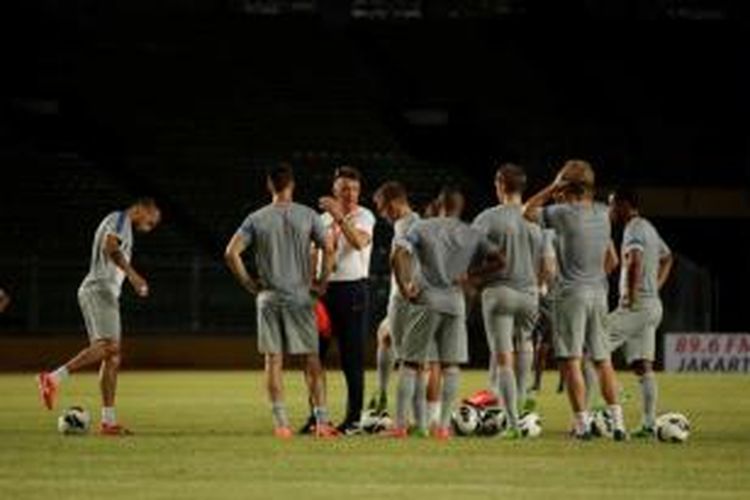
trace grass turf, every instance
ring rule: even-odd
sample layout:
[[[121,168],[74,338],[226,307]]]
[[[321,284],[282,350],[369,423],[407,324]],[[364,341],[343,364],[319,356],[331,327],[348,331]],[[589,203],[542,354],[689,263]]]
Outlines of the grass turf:
[[[422,439],[390,440],[369,436],[322,441],[302,437],[283,442],[270,437],[270,418],[260,372],[125,372],[120,379],[119,418],[138,433],[128,438],[58,436],[55,427],[57,413],[40,409],[32,375],[0,375],[0,499],[209,499],[268,498],[328,499],[345,497],[480,498],[750,498],[750,378],[742,376],[659,375],[662,410],[678,410],[690,416],[693,432],[689,441],[681,445],[632,441],[623,443],[601,440],[583,443],[571,441],[566,434],[570,420],[565,397],[553,393],[557,376],[548,373],[539,402],[545,430],[540,439],[506,443],[493,438],[456,438],[448,443]],[[59,407],[82,403],[98,418],[95,375],[85,374],[72,377],[63,388]],[[300,375],[294,372],[287,377],[287,399],[295,424],[301,423],[307,410]],[[626,405],[626,416],[631,427],[637,424],[639,398],[632,375],[620,375],[632,398]],[[331,408],[335,416],[340,416],[343,390],[340,374],[329,374]],[[462,381],[464,395],[484,386],[485,373],[466,372]]]

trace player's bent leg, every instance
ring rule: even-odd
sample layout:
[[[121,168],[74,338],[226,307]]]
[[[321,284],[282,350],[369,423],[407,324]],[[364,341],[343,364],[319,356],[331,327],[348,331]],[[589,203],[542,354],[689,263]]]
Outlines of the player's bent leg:
[[[47,409],[52,410],[55,405],[60,384],[64,380],[72,373],[92,364],[99,363],[108,356],[107,345],[110,341],[102,339],[92,341],[88,347],[82,350],[62,366],[52,372],[42,372],[36,377],[40,400]]]

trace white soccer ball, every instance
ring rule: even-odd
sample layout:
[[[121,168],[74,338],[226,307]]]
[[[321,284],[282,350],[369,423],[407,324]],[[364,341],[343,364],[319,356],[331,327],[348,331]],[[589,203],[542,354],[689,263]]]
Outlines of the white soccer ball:
[[[58,418],[57,425],[58,430],[61,434],[70,435],[80,435],[85,434],[89,431],[91,422],[90,414],[84,408],[76,406],[65,409]]]
[[[660,441],[674,443],[680,443],[684,442],[688,439],[690,432],[690,423],[686,416],[680,413],[673,412],[667,413],[657,417],[655,429],[657,437]]]
[[[493,436],[498,434],[506,428],[507,424],[507,416],[502,408],[487,408],[480,411],[480,424],[478,434],[485,436]]]
[[[364,432],[369,433],[373,433],[375,428],[378,424],[380,417],[378,413],[375,410],[369,409],[362,412],[360,423],[360,427]]]
[[[463,436],[467,436],[476,434],[480,425],[480,417],[478,409],[472,405],[462,404],[452,413],[452,424],[456,435]]]
[[[380,416],[374,432],[377,433],[390,430],[394,428],[394,423],[390,416],[386,412]]]
[[[591,416],[590,431],[593,436],[598,437],[612,438],[614,433],[614,420],[609,409],[598,409],[593,411]]]
[[[519,421],[519,429],[523,437],[534,438],[541,436],[542,431],[542,423],[541,418],[536,412],[531,412],[522,416]]]

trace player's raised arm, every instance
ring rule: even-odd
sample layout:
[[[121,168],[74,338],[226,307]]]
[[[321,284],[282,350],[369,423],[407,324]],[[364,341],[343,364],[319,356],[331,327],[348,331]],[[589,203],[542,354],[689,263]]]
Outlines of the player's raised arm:
[[[236,233],[230,240],[225,251],[225,262],[239,283],[251,294],[257,294],[261,289],[259,282],[252,278],[247,271],[241,256],[247,247],[246,241],[240,233]]]
[[[562,171],[551,184],[527,199],[522,210],[523,216],[528,220],[534,222],[538,222],[541,215],[541,209],[549,200],[553,198],[556,193],[565,186],[566,182],[562,178]]]
[[[104,252],[115,265],[124,272],[129,282],[137,294],[142,297],[147,297],[149,291],[147,282],[133,267],[127,260],[120,247],[120,240],[117,235],[110,233],[105,236],[103,244],[104,248]]]
[[[345,216],[343,208],[341,203],[333,197],[326,196],[320,198],[319,205],[321,209],[329,213],[339,228],[349,244],[356,250],[362,250],[368,246],[372,240],[371,234],[355,226],[354,222]]]

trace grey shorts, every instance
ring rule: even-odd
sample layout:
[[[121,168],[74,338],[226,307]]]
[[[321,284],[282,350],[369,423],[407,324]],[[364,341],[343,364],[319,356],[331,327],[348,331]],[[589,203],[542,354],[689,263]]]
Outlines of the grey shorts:
[[[649,299],[640,301],[633,309],[618,308],[607,317],[610,344],[613,351],[624,346],[624,351],[628,364],[632,364],[634,361],[641,360],[653,361],[655,357],[655,345],[656,331],[661,321],[663,313],[661,301],[657,299]]]
[[[482,311],[489,348],[491,353],[505,353],[519,350],[527,342],[531,340],[532,332],[538,316],[538,297],[536,293],[522,292],[506,286],[493,286],[485,289],[482,293]]]
[[[421,305],[411,304],[409,308],[409,317],[404,337],[402,341],[401,359],[408,362],[421,363],[435,361],[451,364],[459,364],[468,362],[467,329],[464,315],[454,315],[438,312]]]
[[[555,328],[554,337],[555,355],[559,358],[582,358],[584,348],[593,361],[602,361],[610,359],[609,337],[605,327],[608,310],[606,291],[597,289],[576,289],[561,291],[555,303]]]
[[[121,321],[119,305],[119,299],[115,294],[108,290],[88,288],[78,288],[78,301],[84,320],[89,339],[91,343],[101,340],[120,342],[121,338]]]
[[[280,304],[263,300],[260,295],[257,301],[258,351],[263,354],[278,354],[285,353],[294,355],[305,354],[314,354],[318,352],[319,342],[314,310],[312,305],[298,305]]]

